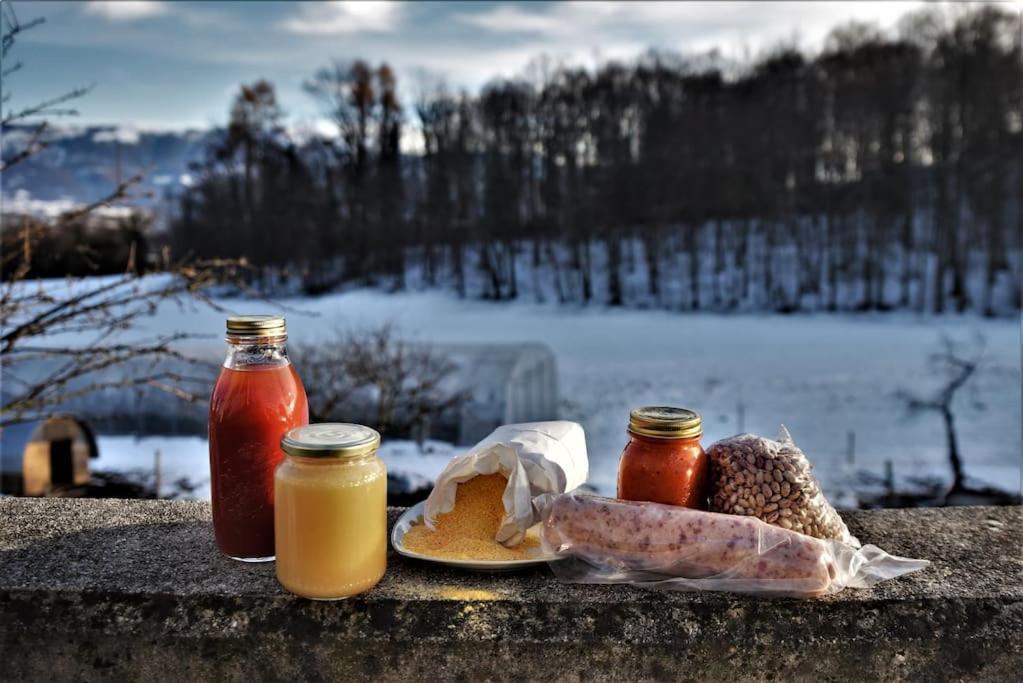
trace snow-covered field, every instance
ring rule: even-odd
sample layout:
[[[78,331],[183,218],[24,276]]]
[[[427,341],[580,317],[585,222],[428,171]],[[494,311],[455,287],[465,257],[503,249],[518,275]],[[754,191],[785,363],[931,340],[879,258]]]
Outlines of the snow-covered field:
[[[986,340],[985,365],[955,405],[967,475],[1009,490],[1020,488],[1021,438],[1021,352],[1019,320],[990,320],[973,316],[917,317],[906,314],[850,315],[687,314],[662,311],[570,307],[519,302],[500,304],[458,299],[444,292],[386,294],[375,290],[358,290],[311,299],[287,300],[290,339],[306,343],[329,337],[337,329],[395,323],[413,340],[443,342],[544,342],[557,356],[562,418],[579,420],[586,430],[591,462],[590,483],[603,492],[612,492],[629,409],[644,404],[682,405],[698,410],[705,417],[705,445],[741,429],[773,436],[783,423],[816,465],[817,474],[831,491],[842,488],[850,468],[846,463],[849,432],[855,433],[854,469],[882,473],[885,461],[892,461],[897,479],[947,474],[943,426],[936,414],[910,417],[896,392],[902,389],[924,394],[939,384],[927,357],[938,348],[941,333],[966,341],[979,332]],[[183,313],[174,308],[151,320],[152,330],[208,331],[215,347],[223,330],[223,315],[206,309]],[[102,438],[103,459],[140,458],[144,467],[151,467],[153,448],[118,437]],[[174,439],[173,453],[181,453],[181,471],[194,470],[196,480],[207,477],[205,442]],[[399,467],[431,475],[443,465],[443,456],[420,457],[405,443]],[[235,313],[272,312],[268,303],[245,300],[225,300],[221,302]],[[162,457],[165,469],[172,461],[170,445]]]
[[[210,499],[210,490],[208,444],[205,438],[193,437],[141,437],[104,435],[97,438],[99,457],[90,464],[92,471],[111,471],[129,474],[135,479],[153,483],[158,461],[160,476],[160,496],[167,497],[174,495],[185,498]],[[380,453],[390,471],[411,474],[409,483],[415,486],[426,486],[432,483],[454,453],[451,445],[441,442],[427,441],[421,450],[417,443],[406,441],[390,441],[383,444]],[[195,489],[184,493],[174,483],[183,478]]]

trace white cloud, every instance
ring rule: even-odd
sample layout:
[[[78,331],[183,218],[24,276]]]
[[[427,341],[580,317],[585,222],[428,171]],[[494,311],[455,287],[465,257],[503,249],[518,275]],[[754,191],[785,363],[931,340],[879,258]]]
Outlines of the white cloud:
[[[400,3],[377,0],[356,1],[352,0],[333,1],[301,5],[297,14],[283,21],[280,26],[291,33],[311,35],[350,34],[364,31],[371,32],[386,32],[396,29],[402,18],[404,7]]]
[[[511,5],[500,5],[490,11],[470,14],[463,14],[456,17],[462,22],[497,33],[515,33],[519,32],[549,34],[558,30],[558,21],[553,11],[549,13],[525,9]]]
[[[590,69],[610,59],[630,60],[651,47],[697,56],[719,47],[721,64],[738,64],[766,49],[798,36],[798,45],[810,51],[820,46],[831,27],[853,19],[873,21],[890,28],[904,12],[921,8],[924,2],[736,2],[567,2],[547,4],[502,4],[440,3],[430,6],[381,2],[310,2],[282,5],[283,10],[269,20],[266,13],[248,11],[244,3],[151,3],[99,2],[80,5],[83,15],[61,24],[53,20],[44,36],[48,46],[116,46],[119,50],[168,60],[167,84],[180,89],[180,95],[157,109],[145,97],[90,100],[83,121],[133,120],[161,128],[200,127],[221,123],[238,83],[265,76],[277,84],[279,96],[293,118],[320,116],[314,102],[302,92],[301,83],[315,67],[332,58],[364,58],[375,64],[386,61],[399,72],[399,82],[406,105],[415,98],[422,69],[441,74],[454,90],[477,88],[493,77],[533,76],[527,67],[537,56]],[[124,69],[149,93],[153,79],[129,59],[104,67]],[[70,63],[68,72],[84,83],[97,78],[104,84],[113,77],[82,70],[86,67]],[[201,66],[202,95],[182,64]],[[176,21],[125,21],[162,12]],[[266,50],[267,32],[274,32],[275,50]],[[129,83],[129,76],[117,76],[117,84]],[[122,21],[111,20],[119,11]]]
[[[561,48],[599,47],[603,50],[625,42],[633,42],[637,34],[658,38],[661,44],[688,51],[700,51],[718,47],[725,51],[742,46],[762,48],[797,36],[804,47],[818,47],[832,27],[853,19],[878,22],[882,27],[891,27],[900,16],[924,5],[920,1],[888,2],[644,2],[619,3],[576,0],[548,5],[500,5],[482,12],[461,12],[454,19],[500,36],[517,35],[545,41],[557,41]]]
[[[160,0],[125,0],[113,1],[91,0],[84,7],[85,13],[115,21],[129,22],[167,14],[169,10],[168,4]]]

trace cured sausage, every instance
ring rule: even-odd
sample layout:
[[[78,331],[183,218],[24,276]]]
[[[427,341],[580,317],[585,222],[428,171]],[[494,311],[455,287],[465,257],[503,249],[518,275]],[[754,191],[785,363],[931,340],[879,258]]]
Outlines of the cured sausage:
[[[737,584],[751,580],[760,585],[777,579],[784,591],[807,595],[827,593],[838,573],[829,542],[767,524],[753,517],[714,513],[674,506],[626,501],[568,492],[550,499],[544,511],[543,542],[547,552],[574,555],[594,564],[623,571],[638,571],[691,579],[715,579]]]

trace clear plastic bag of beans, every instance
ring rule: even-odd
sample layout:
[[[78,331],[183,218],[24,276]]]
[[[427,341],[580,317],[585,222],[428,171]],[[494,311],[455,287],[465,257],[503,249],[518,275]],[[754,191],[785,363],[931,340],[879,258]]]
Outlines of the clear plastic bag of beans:
[[[810,462],[783,425],[779,440],[772,440],[752,434],[741,434],[718,441],[706,451],[711,464],[710,511],[753,516],[769,524],[822,539],[833,539],[858,548],[860,542],[853,537],[837,512],[825,498]]]

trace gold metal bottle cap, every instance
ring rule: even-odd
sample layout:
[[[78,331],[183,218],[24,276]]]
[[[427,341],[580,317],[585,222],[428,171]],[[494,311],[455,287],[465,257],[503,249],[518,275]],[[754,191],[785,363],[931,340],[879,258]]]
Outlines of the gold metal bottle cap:
[[[380,435],[376,430],[362,425],[347,423],[320,423],[296,427],[285,433],[281,440],[281,449],[289,455],[316,458],[324,458],[328,457],[343,458],[357,457],[375,452],[380,445]]]
[[[685,438],[695,438],[702,435],[702,420],[699,414],[689,409],[663,406],[650,406],[637,408],[631,411],[628,430],[635,434],[643,436],[668,439]]]
[[[227,334],[236,337],[280,337],[286,334],[285,317],[277,315],[242,315],[228,317],[226,323]]]

